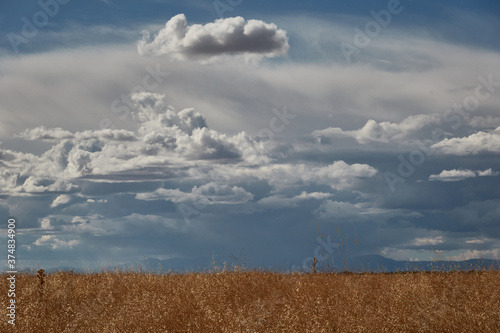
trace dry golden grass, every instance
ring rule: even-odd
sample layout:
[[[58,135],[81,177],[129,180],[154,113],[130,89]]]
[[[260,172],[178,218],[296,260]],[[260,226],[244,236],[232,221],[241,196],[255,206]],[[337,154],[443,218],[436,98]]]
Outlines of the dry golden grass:
[[[287,274],[253,271],[243,272],[228,272],[154,275],[143,273],[108,272],[96,274],[55,273],[46,275],[43,288],[35,275],[18,274],[16,280],[17,298],[16,332],[454,332],[500,332],[500,271],[411,273],[393,274],[374,273],[352,274],[319,273],[315,274]],[[1,297],[1,332],[12,332],[6,320],[7,297]],[[6,275],[2,275],[1,294],[7,295]]]

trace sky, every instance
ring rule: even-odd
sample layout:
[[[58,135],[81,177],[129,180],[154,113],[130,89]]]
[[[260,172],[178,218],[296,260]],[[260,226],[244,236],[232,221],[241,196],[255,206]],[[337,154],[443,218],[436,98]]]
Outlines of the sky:
[[[255,267],[306,267],[314,257],[323,262],[336,253],[383,256],[400,260],[500,258],[500,3],[492,1],[341,1],[157,0],[43,0],[16,2],[3,0],[0,6],[0,188],[1,248],[7,248],[7,219],[16,219],[16,254],[19,267],[91,267],[127,264],[150,258],[208,262],[210,258]]]

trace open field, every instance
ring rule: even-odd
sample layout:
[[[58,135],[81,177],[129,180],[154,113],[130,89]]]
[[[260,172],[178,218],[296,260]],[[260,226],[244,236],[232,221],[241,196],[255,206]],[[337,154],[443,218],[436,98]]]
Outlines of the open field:
[[[18,274],[16,280],[16,296],[17,310],[15,331],[20,332],[455,332],[500,332],[500,271],[438,272],[401,273],[397,274],[369,273],[354,274],[350,273],[283,274],[268,272],[250,271],[246,272],[233,272],[174,274],[159,275],[142,273],[106,272],[95,274],[56,273],[47,275],[42,288],[36,275]],[[7,290],[6,274],[1,279],[1,332],[12,331],[6,320]]]

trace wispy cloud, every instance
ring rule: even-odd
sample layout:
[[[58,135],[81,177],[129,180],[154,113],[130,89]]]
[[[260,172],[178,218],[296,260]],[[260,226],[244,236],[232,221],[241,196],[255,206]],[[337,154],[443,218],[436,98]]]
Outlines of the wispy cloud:
[[[412,243],[412,245],[417,246],[427,246],[431,245],[432,246],[445,243],[445,240],[443,236],[438,236],[434,237],[430,237],[416,238]]]
[[[438,174],[434,174],[429,176],[429,180],[434,181],[458,181],[479,176],[498,176],[500,173],[493,171],[491,168],[483,171],[474,171],[466,169],[462,170],[452,169],[454,170],[444,170]]]

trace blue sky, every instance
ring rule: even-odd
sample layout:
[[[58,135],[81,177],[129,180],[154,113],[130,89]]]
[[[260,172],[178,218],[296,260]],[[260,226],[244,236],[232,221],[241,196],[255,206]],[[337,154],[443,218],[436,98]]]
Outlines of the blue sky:
[[[354,2],[310,1],[96,1],[48,1],[2,2],[0,12],[0,217],[18,219],[18,258],[21,266],[93,266],[129,263],[151,258],[207,262],[213,253],[221,261],[244,255],[246,264],[257,267],[299,267],[315,255],[325,259],[342,240],[346,252],[368,255],[379,253],[392,259],[427,260],[440,255],[453,261],[474,258],[500,259],[500,111],[500,45],[498,41],[500,4],[490,1],[358,1]],[[318,235],[330,243],[319,248]],[[0,239],[6,244],[6,232]]]

